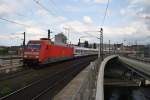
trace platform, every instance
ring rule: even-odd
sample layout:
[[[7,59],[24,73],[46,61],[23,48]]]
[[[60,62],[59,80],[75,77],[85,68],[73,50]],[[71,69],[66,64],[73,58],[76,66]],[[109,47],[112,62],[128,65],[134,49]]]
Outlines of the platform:
[[[80,89],[82,85],[82,84],[85,80],[86,76],[87,76],[89,67],[86,68],[77,75],[66,87],[63,87],[65,88],[61,90],[53,99],[54,100],[73,100],[76,96],[76,95]]]
[[[96,93],[96,89],[97,77],[100,63],[100,59],[96,59],[95,61],[90,62],[90,64],[84,69],[71,81],[70,82],[67,86],[58,93],[52,100],[94,100]]]

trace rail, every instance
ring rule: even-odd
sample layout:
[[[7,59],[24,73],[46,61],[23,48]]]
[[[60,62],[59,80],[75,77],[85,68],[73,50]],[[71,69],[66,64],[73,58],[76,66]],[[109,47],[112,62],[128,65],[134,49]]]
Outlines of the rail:
[[[150,64],[148,63],[140,62],[136,60],[130,59],[125,57],[119,56],[119,60],[120,60],[124,63],[130,66],[129,68],[136,72],[142,76],[149,80],[150,78]]]
[[[93,59],[95,59],[95,57],[86,57],[88,58],[83,58],[80,60],[78,60],[71,65],[69,66],[71,67],[66,67],[65,69],[59,70],[59,71],[49,75],[39,80],[32,82],[34,83],[29,84],[26,86],[16,91],[12,92],[12,93],[1,98],[0,99],[10,100],[15,99],[20,99],[24,100],[29,99],[38,99],[42,97],[47,93],[45,92],[50,92],[51,95],[48,94],[51,98],[55,92],[54,93],[55,88],[60,87],[60,82],[62,86],[62,84],[64,84],[74,77],[81,69],[87,66],[88,62],[89,62]],[[26,98],[23,98],[24,97]]]
[[[126,56],[127,58],[140,61],[146,63],[150,63],[150,58],[138,57]]]

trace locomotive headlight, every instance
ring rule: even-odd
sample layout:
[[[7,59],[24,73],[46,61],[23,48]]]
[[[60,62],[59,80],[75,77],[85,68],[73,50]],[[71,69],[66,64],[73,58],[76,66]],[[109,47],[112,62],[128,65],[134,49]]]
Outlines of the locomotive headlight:
[[[38,58],[40,56],[35,56],[35,58]]]
[[[24,58],[27,58],[27,55],[24,55]]]

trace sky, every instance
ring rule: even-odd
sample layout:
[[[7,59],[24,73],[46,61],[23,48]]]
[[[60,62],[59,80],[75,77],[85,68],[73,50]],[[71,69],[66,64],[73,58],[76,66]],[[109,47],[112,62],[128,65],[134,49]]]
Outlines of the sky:
[[[26,32],[26,37],[27,41],[32,40],[37,40],[43,37],[47,37],[47,30],[49,29],[54,33],[50,33],[52,38],[58,33],[63,32],[68,38],[68,42],[77,43],[79,38],[83,41],[87,40],[91,43],[99,43],[98,36],[99,38],[99,32],[98,32],[101,27],[103,28],[104,37],[104,41],[106,44],[109,40],[113,43],[120,43],[124,42],[124,44],[134,44],[137,39],[137,43],[149,43],[150,37],[150,0],[109,0],[109,5],[106,18],[102,25],[104,17],[108,0],[0,0],[0,45],[4,45],[8,46],[15,45],[21,45],[23,40],[23,32]],[[18,24],[14,23],[17,22]]]

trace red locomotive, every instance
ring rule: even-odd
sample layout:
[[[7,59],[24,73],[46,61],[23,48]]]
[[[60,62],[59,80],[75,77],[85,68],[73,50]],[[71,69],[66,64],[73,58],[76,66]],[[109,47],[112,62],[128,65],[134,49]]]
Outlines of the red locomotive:
[[[45,64],[58,61],[70,58],[74,57],[73,56],[73,47],[64,45],[56,45],[49,39],[44,38],[40,40],[33,40],[29,41],[24,51],[24,56],[23,58],[24,64],[30,65],[31,64]]]

